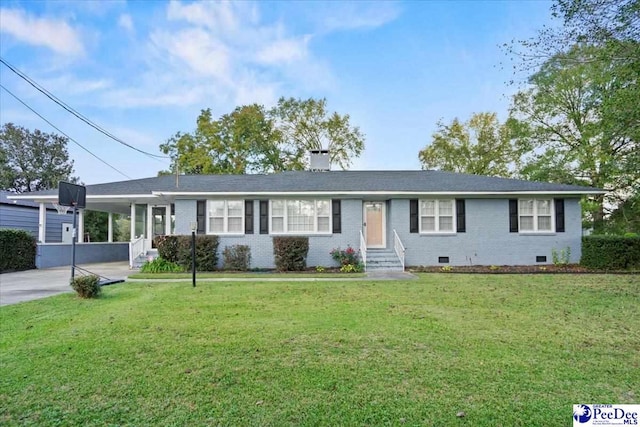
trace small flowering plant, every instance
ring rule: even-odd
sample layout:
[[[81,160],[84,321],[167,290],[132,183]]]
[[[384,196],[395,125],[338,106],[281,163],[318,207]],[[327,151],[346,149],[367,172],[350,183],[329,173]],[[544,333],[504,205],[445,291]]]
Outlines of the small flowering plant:
[[[347,248],[343,250],[340,248],[334,248],[330,253],[331,257],[341,266],[348,265],[357,265],[359,262],[359,252],[354,249],[349,245]]]

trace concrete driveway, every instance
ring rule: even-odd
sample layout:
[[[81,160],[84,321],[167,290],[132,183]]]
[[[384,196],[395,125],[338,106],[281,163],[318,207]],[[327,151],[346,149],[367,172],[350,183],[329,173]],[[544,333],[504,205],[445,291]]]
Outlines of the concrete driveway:
[[[72,292],[69,282],[71,274],[69,266],[44,269],[37,269],[18,272],[0,274],[0,306],[42,298],[66,292]],[[110,263],[104,263],[81,265],[80,267],[110,279],[124,279],[131,273],[128,262],[114,262]]]

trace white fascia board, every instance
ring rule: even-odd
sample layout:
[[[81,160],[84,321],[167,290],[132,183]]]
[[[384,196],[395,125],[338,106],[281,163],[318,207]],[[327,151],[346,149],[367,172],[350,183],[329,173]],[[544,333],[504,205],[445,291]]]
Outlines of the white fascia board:
[[[92,200],[115,199],[142,199],[147,198],[156,199],[158,196],[154,194],[147,193],[145,194],[135,194],[117,195],[119,194],[111,195],[86,195],[86,200]],[[45,201],[54,201],[58,199],[58,194],[54,195],[42,195],[38,196],[28,195],[21,195],[7,196],[8,199],[22,200]]]
[[[301,191],[279,192],[154,192],[151,193],[158,196],[185,197],[230,197],[253,196],[275,196],[279,197],[296,196],[362,196],[466,196],[502,196],[525,195],[574,195],[603,194],[607,191],[597,190],[587,190],[585,191],[520,191],[498,192],[454,192],[450,191],[432,192],[410,191],[342,191],[338,192],[332,191]]]

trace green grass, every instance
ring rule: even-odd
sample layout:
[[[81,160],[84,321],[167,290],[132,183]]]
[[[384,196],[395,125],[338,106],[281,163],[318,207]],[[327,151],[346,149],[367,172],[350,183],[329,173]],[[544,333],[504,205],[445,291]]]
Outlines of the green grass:
[[[210,283],[193,288],[183,283],[127,283],[106,287],[100,300],[81,300],[70,294],[0,308],[0,425],[185,425],[276,426],[286,425],[571,426],[572,403],[637,403],[640,396],[640,280],[639,276],[587,275],[472,275],[430,274],[413,281]],[[455,416],[460,410],[467,414],[463,419]]]
[[[352,273],[322,272],[322,273],[310,271],[311,272],[294,272],[286,273],[264,272],[245,272],[247,273],[220,271],[218,272],[197,272],[197,280],[204,279],[237,278],[258,278],[262,279],[267,278],[271,279],[284,278],[290,279],[295,278],[328,278],[338,280],[345,278],[359,278],[366,277],[366,273]],[[131,279],[192,279],[192,273],[188,273],[134,273],[128,276]]]

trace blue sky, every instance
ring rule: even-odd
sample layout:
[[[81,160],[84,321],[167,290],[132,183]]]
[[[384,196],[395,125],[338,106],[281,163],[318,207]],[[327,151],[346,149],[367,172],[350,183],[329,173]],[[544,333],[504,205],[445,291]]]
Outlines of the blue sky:
[[[3,58],[56,96],[121,139],[142,150],[159,154],[158,146],[177,132],[191,132],[201,109],[211,108],[216,117],[231,111],[235,106],[257,102],[271,107],[279,97],[327,98],[329,109],[348,114],[366,136],[365,153],[353,163],[352,169],[419,169],[418,151],[430,142],[438,120],[467,119],[475,112],[492,111],[504,120],[514,88],[506,84],[512,77],[511,65],[500,44],[529,37],[550,21],[549,1],[277,2],[87,1],[3,1],[0,9],[0,52]],[[155,176],[159,170],[168,168],[168,160],[156,160],[118,144],[71,116],[1,64],[0,83],[87,149],[131,178]],[[128,179],[69,142],[68,148],[78,177],[87,184]],[[49,132],[57,132],[3,90],[0,94],[0,121]]]

